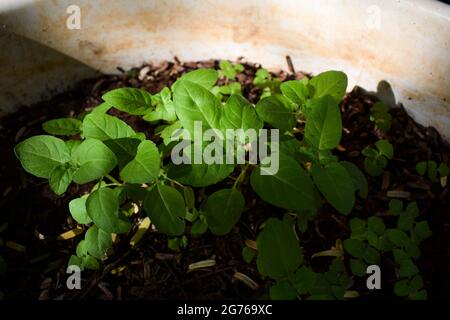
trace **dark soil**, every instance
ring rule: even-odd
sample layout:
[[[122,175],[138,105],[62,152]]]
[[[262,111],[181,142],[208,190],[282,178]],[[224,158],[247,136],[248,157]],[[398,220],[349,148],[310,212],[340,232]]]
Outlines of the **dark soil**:
[[[248,264],[243,261],[241,251],[246,240],[255,240],[261,225],[269,216],[283,216],[283,211],[266,204],[255,195],[246,180],[242,185],[247,207],[240,221],[228,236],[218,237],[207,234],[197,239],[189,237],[189,246],[178,253],[168,249],[166,237],[150,230],[135,249],[130,249],[125,236],[116,245],[100,271],[83,271],[82,290],[66,290],[66,264],[81,236],[65,241],[57,239],[58,235],[76,227],[68,210],[68,201],[84,192],[87,188],[73,184],[65,195],[58,197],[53,194],[45,180],[38,179],[24,172],[13,153],[13,145],[30,136],[44,133],[40,124],[49,119],[79,115],[99,104],[103,93],[114,88],[126,86],[141,87],[154,94],[172,84],[182,73],[201,67],[218,67],[218,61],[180,63],[177,59],[157,65],[148,64],[117,75],[106,75],[81,82],[76,89],[30,107],[23,107],[17,113],[2,119],[0,127],[0,225],[7,222],[7,227],[0,235],[0,253],[8,263],[8,274],[0,283],[7,299],[252,299],[264,297],[271,283],[258,275],[255,263]],[[362,149],[380,138],[388,138],[394,146],[395,156],[386,169],[384,176],[375,178],[369,177],[369,195],[367,199],[358,199],[350,218],[339,214],[330,206],[324,205],[306,233],[299,236],[308,261],[313,253],[331,248],[337,239],[345,239],[349,236],[348,219],[358,216],[382,215],[387,209],[390,198],[386,195],[389,190],[409,191],[408,201],[417,201],[422,214],[429,222],[434,235],[422,244],[419,266],[430,298],[448,298],[450,268],[449,261],[449,205],[448,186],[442,187],[437,183],[433,184],[415,173],[415,164],[422,159],[448,163],[450,148],[433,128],[425,128],[415,123],[400,105],[391,111],[393,119],[391,129],[387,135],[379,132],[369,120],[369,110],[378,98],[356,87],[352,92],[348,93],[341,105],[344,129],[341,145],[336,152],[340,159],[351,161],[363,169]],[[364,283],[357,283],[355,289],[361,288],[364,298],[394,298],[392,287],[396,279],[393,261],[382,261],[383,279],[382,291],[364,296]],[[244,95],[255,104],[261,92],[251,84],[259,65],[243,62],[246,70],[238,76]],[[157,140],[149,124],[132,116],[111,110],[137,130],[146,133],[149,138]],[[205,259],[216,259],[216,267],[188,273],[188,264]],[[235,272],[244,273],[259,285],[258,289],[250,288],[233,276]],[[291,73],[282,72],[273,74],[283,80],[301,78],[309,75],[300,72],[294,73],[291,65]],[[311,265],[319,271],[327,268],[330,258],[312,259]],[[17,250],[14,244],[21,244],[25,250]],[[233,183],[231,179],[220,183],[224,185]],[[208,187],[204,193],[211,193]]]

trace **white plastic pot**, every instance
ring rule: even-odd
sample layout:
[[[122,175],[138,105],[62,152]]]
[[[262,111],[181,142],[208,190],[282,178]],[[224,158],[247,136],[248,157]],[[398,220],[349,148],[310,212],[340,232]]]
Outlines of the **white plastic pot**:
[[[330,69],[342,70],[348,74],[351,87],[356,84],[375,92],[379,80],[387,80],[391,85],[397,98],[418,122],[436,127],[446,139],[450,141],[450,58],[450,6],[431,0],[266,0],[147,0],[141,1],[119,0],[115,1],[61,0],[1,0],[0,5],[0,23],[2,30],[0,37],[0,116],[13,111],[20,105],[32,103],[51,93],[62,90],[82,78],[94,75],[93,69],[103,72],[115,72],[118,65],[126,68],[139,65],[146,61],[159,61],[177,56],[182,60],[197,60],[213,58],[235,59],[241,55],[250,61],[259,62],[269,69],[287,68],[284,56],[290,55],[297,69],[314,73]],[[80,7],[80,29],[68,29],[67,20],[73,18],[74,11],[66,12],[70,4]]]

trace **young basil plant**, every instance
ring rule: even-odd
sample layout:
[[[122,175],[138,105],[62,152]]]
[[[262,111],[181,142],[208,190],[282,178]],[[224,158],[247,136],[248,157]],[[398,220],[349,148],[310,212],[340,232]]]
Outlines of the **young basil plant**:
[[[383,169],[387,166],[388,160],[393,158],[394,150],[392,144],[390,144],[388,140],[379,140],[375,143],[376,149],[369,146],[362,150],[362,154],[366,157],[364,163],[365,170],[369,175],[374,176],[379,176],[383,173]]]
[[[59,195],[65,194],[72,183],[89,185],[90,191],[69,202],[69,209],[73,219],[87,230],[69,263],[78,265],[83,268],[97,269],[113,247],[113,238],[122,237],[133,230],[131,215],[145,213],[158,232],[168,235],[168,247],[174,250],[181,250],[187,245],[186,234],[197,237],[208,231],[218,236],[232,232],[248,204],[242,192],[242,185],[249,181],[253,190],[263,201],[296,214],[299,229],[304,230],[316,211],[327,201],[341,214],[349,214],[354,206],[356,193],[363,198],[367,196],[368,188],[366,178],[356,165],[338,159],[332,152],[341,143],[342,123],[339,106],[347,87],[347,75],[338,71],[327,71],[312,78],[282,82],[264,69],[257,70],[254,85],[262,89],[262,95],[256,106],[242,96],[236,77],[242,67],[221,61],[219,72],[213,69],[200,69],[184,74],[172,85],[153,95],[143,89],[131,88],[118,88],[105,93],[103,97],[104,102],[90,111],[82,120],[72,118],[51,120],[43,124],[45,132],[60,136],[38,135],[20,142],[14,150],[25,171],[37,177],[47,179],[52,190]],[[303,256],[290,227],[275,219],[267,221],[265,229],[258,239],[258,262],[261,273],[279,281],[273,291],[274,298],[285,290],[301,295],[342,298],[349,282],[345,276],[340,284],[332,283],[322,274],[311,284],[307,278],[313,271],[301,265]],[[280,140],[268,143],[269,157],[279,157],[279,168],[274,174],[266,162],[251,163],[246,159],[241,163],[228,163],[224,160],[211,163],[175,163],[169,157],[179,146],[171,137],[180,129],[186,130],[183,136],[190,147],[194,142],[185,136],[195,137],[197,120],[201,122],[201,130],[213,129],[224,134],[228,129],[241,130],[272,128],[280,130]],[[154,134],[161,138],[158,144],[141,132],[137,132],[123,120],[107,113],[112,108],[145,120],[155,127]],[[226,181],[221,187],[200,198],[200,189]],[[235,144],[247,147],[256,141],[255,137],[236,138]],[[269,240],[279,236],[286,242],[286,247],[274,249]],[[379,141],[375,158],[392,156]],[[276,253],[288,268],[273,265],[270,255]],[[207,143],[200,143],[200,151],[204,153],[211,149]],[[216,86],[220,76],[228,82],[226,86]],[[186,152],[187,160],[195,160],[196,152]],[[337,261],[330,272],[342,273]],[[300,139],[294,134],[303,131]],[[226,151],[223,145],[219,151]],[[237,173],[238,178],[230,179]],[[298,124],[305,122],[304,128]]]

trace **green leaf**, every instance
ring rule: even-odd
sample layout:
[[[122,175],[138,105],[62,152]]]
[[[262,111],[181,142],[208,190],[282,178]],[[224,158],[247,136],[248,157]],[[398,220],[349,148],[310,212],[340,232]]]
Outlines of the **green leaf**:
[[[20,161],[25,171],[35,176],[42,178],[49,178],[52,172],[57,166],[62,165],[70,161],[70,155],[69,150],[63,140],[52,136],[42,135],[38,135],[27,139],[18,144],[14,149],[15,155]]]
[[[366,276],[367,265],[360,259],[350,259],[350,267],[353,275],[360,277]]]
[[[366,244],[362,241],[355,239],[352,238],[344,240],[343,244],[346,251],[354,257],[358,258],[362,258],[367,248]]]
[[[273,218],[269,218],[265,223],[263,231],[258,235],[257,240],[258,253],[257,261],[258,271],[264,276],[268,276],[274,279],[279,279],[293,274],[301,264],[303,260],[303,257],[300,246],[295,236],[291,225],[278,219]]]
[[[420,290],[424,285],[424,283],[422,278],[419,274],[415,276],[411,279],[410,284],[412,290]]]
[[[297,295],[297,291],[296,290],[292,285],[290,281],[286,280],[280,280],[270,288],[270,298],[273,300],[291,300],[295,299]]]
[[[418,174],[423,176],[426,172],[427,166],[427,161],[421,161],[416,164],[416,167],[415,167]]]
[[[69,258],[68,266],[77,266],[82,270],[84,269],[83,258],[81,258],[75,255],[71,255],[70,260]]]
[[[205,89],[209,89],[212,88],[217,81],[219,76],[218,72],[216,71],[217,70],[204,68],[205,69],[200,69],[189,72],[183,75],[180,79],[181,81],[187,80],[191,82],[199,85],[205,88]]]
[[[88,196],[87,195],[79,198],[74,199],[69,202],[69,210],[73,218],[77,223],[82,224],[88,224],[92,222],[92,221],[89,217],[86,207],[86,201]]]
[[[407,213],[414,219],[416,219],[419,215],[420,211],[418,206],[417,203],[418,202],[412,202],[408,204],[405,211]]]
[[[252,262],[255,257],[257,253],[254,249],[248,247],[244,247],[242,250],[242,256],[244,261],[249,264],[250,263]]]
[[[158,150],[156,146],[153,142],[148,140],[144,140],[139,144],[135,158],[131,161],[120,171],[120,175],[123,181],[129,183],[133,183],[137,184],[144,183],[149,183],[155,181],[159,175],[160,167],[160,159]]]
[[[411,230],[414,225],[414,220],[415,220],[414,216],[410,214],[406,211],[405,211],[400,214],[400,215],[397,222],[397,227],[402,230],[405,231]]]
[[[172,124],[168,125],[162,125],[155,129],[155,134],[159,134],[163,140],[164,144],[168,146],[171,141],[171,137],[173,133],[177,130],[182,128],[181,121],[177,121]]]
[[[443,177],[447,176],[449,175],[449,171],[450,171],[448,166],[444,163],[441,163],[437,169],[437,172],[438,170],[440,176]]]
[[[245,200],[241,193],[234,188],[230,189],[223,189],[215,192],[208,197],[204,206],[205,214],[207,223],[211,231],[215,235],[224,235],[230,232],[233,227],[238,221],[245,206]]]
[[[102,98],[105,102],[117,109],[124,112],[135,115],[142,115],[152,107],[152,97],[150,93],[143,89],[133,88],[117,88],[119,89],[114,89],[104,94]]]
[[[265,166],[259,166],[253,170],[250,180],[253,190],[265,201],[271,204],[282,208],[296,210],[312,210],[317,209],[320,205],[320,200],[319,195],[310,178],[302,167],[293,159],[286,156],[280,155],[279,162],[279,169],[277,173],[271,175],[271,172],[267,172]],[[265,172],[269,174],[262,175]]]
[[[412,300],[427,300],[427,291],[425,290],[419,290],[421,291],[410,293],[408,297],[408,298]]]
[[[200,215],[198,219],[193,223],[191,230],[191,234],[193,237],[197,237],[203,235],[208,229],[208,225],[206,221],[206,219],[204,215]]]
[[[116,166],[117,162],[116,156],[114,154],[107,146],[100,141],[95,139],[88,139],[83,141],[72,156],[72,160],[78,167],[73,176],[73,181],[79,184],[83,184],[99,178],[107,174]]]
[[[303,266],[299,267],[301,268],[298,268],[293,277],[291,278],[294,286],[299,294],[305,294],[311,291],[315,283],[317,278],[316,273],[307,267]]]
[[[311,172],[314,182],[329,203],[342,214],[349,214],[354,206],[355,200],[353,184],[351,182],[351,178],[346,169],[338,163],[331,163],[324,167],[314,166]]]
[[[182,164],[178,165],[170,164],[168,167],[168,175],[171,179],[175,179],[181,183],[193,186],[194,187],[203,187],[215,184],[221,181],[227,177],[233,172],[235,165],[231,164],[213,164],[209,165],[202,163],[204,164]]]
[[[406,233],[401,230],[397,229],[387,229],[385,233],[388,238],[392,243],[398,247],[403,247],[407,246],[410,241]]]
[[[405,259],[401,261],[400,262],[399,276],[402,277],[407,277],[405,278],[411,277],[419,273],[419,269],[417,267],[413,262],[411,259]]]
[[[221,60],[219,63],[220,70],[221,72],[227,79],[234,80],[238,72],[242,72],[245,68],[240,64],[233,65],[231,62],[225,60]]]
[[[394,150],[392,144],[387,140],[378,140],[375,144],[381,155],[384,155],[386,158],[391,159],[392,159],[394,152]]]
[[[55,135],[75,135],[81,132],[80,128],[82,123],[80,120],[71,118],[61,118],[59,119],[55,119],[44,122],[42,125],[43,130],[50,134]]]
[[[106,146],[116,155],[119,169],[122,170],[124,166],[135,158],[138,148],[138,147],[141,142],[141,140],[134,138],[120,138],[116,139],[112,139],[103,141]]]
[[[401,280],[395,283],[394,288],[394,293],[398,296],[406,296],[410,293],[411,289],[409,284],[409,280],[408,280],[404,279],[406,280]]]
[[[429,161],[427,162],[427,166],[428,178],[432,181],[436,181],[437,179],[437,163],[434,161]]]
[[[309,94],[310,94],[307,83],[303,81],[296,80],[292,80],[290,81],[286,81],[281,84],[280,87],[282,94],[292,101],[294,103],[300,106],[305,103],[308,98],[309,100]]]
[[[97,190],[96,190],[90,194],[86,201],[86,206],[89,217],[97,227],[108,233],[127,233],[131,227],[130,222],[121,218],[119,215],[119,202],[114,191],[111,188],[103,187]]]
[[[100,268],[100,266],[97,260],[91,256],[87,256],[82,259],[83,261],[83,266],[88,269],[95,270],[99,270]]]
[[[133,129],[124,122],[116,117],[105,114],[89,114],[84,118],[82,126],[82,132],[84,137],[97,139],[102,141],[111,139],[126,138],[131,137],[136,134]]]
[[[366,178],[359,168],[354,164],[350,162],[345,161],[341,161],[340,163],[347,171],[350,176],[354,186],[355,191],[359,191],[359,193],[360,197],[365,198],[367,197],[368,193],[368,183]]]
[[[275,94],[264,98],[260,100],[256,105],[256,112],[260,119],[274,127],[278,128],[282,131],[291,131],[295,127],[296,123],[293,106],[287,98],[279,94]]]
[[[369,244],[370,245],[378,249],[380,248],[380,236],[374,232],[372,231],[367,231],[365,234],[365,240],[366,238]]]
[[[366,146],[361,152],[363,155],[369,158],[373,158],[374,159],[378,157],[379,153],[378,151],[373,148],[369,146]]]
[[[375,249],[371,247],[368,247],[364,253],[363,257],[366,262],[371,265],[378,264],[379,264],[380,260],[380,256],[379,252]]]
[[[401,200],[395,199],[391,199],[389,203],[389,210],[390,212],[396,214],[394,215],[398,215],[402,212],[403,208],[403,203]]]
[[[109,111],[108,110],[112,108],[112,106],[105,102],[104,102],[94,107],[90,112],[90,114],[104,114]]]
[[[382,235],[384,232],[386,228],[384,223],[382,219],[381,218],[376,216],[373,216],[368,218],[368,229],[378,235]]]
[[[354,219],[350,220],[350,228],[352,232],[351,237],[354,238],[358,237],[359,238],[363,237],[367,229],[367,222],[364,220],[360,218],[352,218]]]
[[[400,249],[393,249],[392,251],[394,258],[394,260],[398,263],[399,263],[404,260],[409,259],[408,253],[407,255],[406,252]]]
[[[155,185],[149,192],[144,202],[144,207],[147,214],[160,232],[168,235],[177,236],[181,235],[184,231],[185,227],[184,217],[186,212],[185,209],[185,203],[183,197],[175,188],[163,185]]]
[[[340,113],[337,102],[330,96],[328,95],[321,98],[309,100],[307,105],[312,109],[308,116],[305,129],[305,139],[320,150],[333,149],[338,145],[342,134],[342,122]]]
[[[432,233],[427,222],[428,221],[423,221],[416,223],[416,225],[414,227],[412,232],[415,238],[417,244],[418,243],[419,243],[432,235]]]
[[[173,91],[174,101],[176,108],[176,113],[182,125],[190,134],[193,139],[194,137],[194,121],[201,121],[203,131],[210,128],[220,128],[220,122],[221,112],[219,100],[209,91],[200,85],[190,81],[185,80],[179,81],[174,84]]]
[[[384,167],[379,166],[376,160],[376,159],[369,158],[365,158],[364,161],[364,166],[365,170],[369,175],[374,176],[379,176],[383,173],[383,169]]]
[[[279,137],[279,152],[290,157],[297,160],[301,159],[302,155],[301,150],[302,150],[302,146],[301,142],[296,139],[295,136],[284,134]],[[271,147],[277,142],[273,141],[272,140],[270,145]]]
[[[169,88],[165,87],[157,94],[151,99],[155,102],[156,100],[156,107],[154,111],[153,110],[149,112],[144,115],[143,119],[151,122],[159,120],[164,120],[169,122],[173,122],[177,119],[175,110],[175,106],[173,102],[171,97],[171,93]]]
[[[345,94],[347,86],[348,80],[346,74],[340,71],[327,71],[322,73],[321,73],[311,79],[309,82],[315,89],[314,96],[315,98],[322,97],[326,95],[331,95],[337,102],[341,101]]]
[[[69,151],[70,156],[72,156],[77,148],[78,148],[82,141],[78,140],[67,140],[65,141],[64,141]]]
[[[223,132],[227,129],[242,129],[245,131],[249,129],[260,130],[263,126],[263,122],[259,118],[256,113],[255,108],[243,97],[239,95],[231,95],[225,104],[223,110],[222,117],[220,120],[220,126]]]
[[[85,238],[85,247],[88,253],[94,257],[98,259],[104,259],[108,250],[112,247],[112,239],[111,234],[104,231],[100,229],[95,225],[90,227],[86,233]]]
[[[52,190],[55,194],[60,195],[64,193],[67,189],[72,181],[74,170],[74,169],[65,165],[60,165],[54,168],[54,169],[51,173],[49,179],[49,184]]]
[[[183,193],[186,204],[186,207],[190,210],[195,209],[195,196],[194,192],[192,188],[188,186],[187,186],[183,188]]]

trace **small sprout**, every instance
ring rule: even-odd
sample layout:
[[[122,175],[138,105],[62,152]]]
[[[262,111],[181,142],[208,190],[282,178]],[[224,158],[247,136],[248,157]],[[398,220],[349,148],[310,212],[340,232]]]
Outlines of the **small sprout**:
[[[364,167],[367,173],[372,176],[379,176],[383,173],[383,169],[388,165],[388,159],[392,159],[394,153],[393,146],[386,140],[378,140],[375,144],[376,148],[368,147],[362,150],[362,154],[366,157],[364,161]]]
[[[427,174],[428,179],[433,182],[438,182],[436,181],[441,180],[449,175],[449,169],[446,163],[442,163],[438,166],[436,162],[434,161],[421,161],[416,164],[416,170],[418,174],[423,176]],[[438,179],[438,175],[439,177],[441,179]]]
[[[237,74],[244,71],[244,69],[243,65],[239,63],[235,64],[225,60],[221,60],[219,63],[219,69],[220,67],[219,73],[219,77],[224,77],[228,80],[235,80]]]
[[[377,128],[384,132],[388,132],[391,126],[392,117],[389,112],[389,108],[387,105],[380,101],[379,101],[374,104],[370,111],[370,120],[375,123],[376,128]]]

